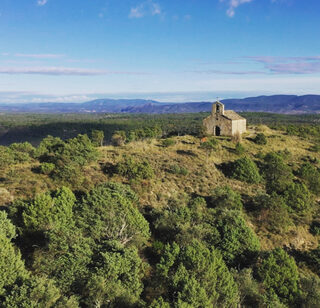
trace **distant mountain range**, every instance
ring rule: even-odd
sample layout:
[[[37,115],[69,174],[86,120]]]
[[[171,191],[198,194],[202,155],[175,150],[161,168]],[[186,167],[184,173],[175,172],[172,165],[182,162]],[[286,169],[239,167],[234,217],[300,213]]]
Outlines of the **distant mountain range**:
[[[25,112],[32,113],[148,113],[152,114],[169,113],[207,112],[211,110],[212,102],[196,102],[174,103],[161,103],[153,100],[133,99],[98,99],[82,103],[35,103],[13,104],[0,104],[0,112],[21,113]],[[226,109],[231,109],[237,111],[270,112],[275,113],[297,114],[302,113],[320,113],[320,95],[306,95],[302,96],[292,95],[274,95],[272,96],[266,96],[250,97],[242,99],[226,99],[221,101],[226,105]]]

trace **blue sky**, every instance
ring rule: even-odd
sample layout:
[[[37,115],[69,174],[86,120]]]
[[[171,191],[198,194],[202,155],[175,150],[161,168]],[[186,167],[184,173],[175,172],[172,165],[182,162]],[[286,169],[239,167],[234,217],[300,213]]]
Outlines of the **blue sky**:
[[[301,94],[320,94],[320,0],[314,0],[66,0],[0,0],[0,102],[38,102],[42,101],[77,102],[103,97],[120,98],[150,98],[162,101],[195,101],[213,99],[217,96],[224,98],[280,93]]]

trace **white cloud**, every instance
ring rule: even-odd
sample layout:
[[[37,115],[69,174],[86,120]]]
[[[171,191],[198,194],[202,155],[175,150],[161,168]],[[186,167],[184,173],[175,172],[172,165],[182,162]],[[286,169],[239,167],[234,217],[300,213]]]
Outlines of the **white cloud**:
[[[59,54],[27,54],[17,53],[13,55],[16,57],[23,57],[27,58],[42,59],[55,59],[65,57],[65,55]]]
[[[147,73],[141,72],[119,71],[111,71],[95,69],[78,68],[56,67],[24,67],[20,68],[14,67],[0,67],[0,74],[6,74],[15,75],[22,74],[45,75],[64,75],[69,76],[73,75],[80,76],[92,76],[112,74],[115,75],[148,75]]]
[[[203,70],[191,71],[191,72],[203,74],[209,74],[228,75],[264,75],[269,73],[262,71],[252,71],[244,70],[240,71],[234,70],[230,71],[222,70],[218,70],[211,69],[207,70]]]
[[[138,6],[131,8],[129,15],[129,18],[141,18],[148,15],[155,16],[155,15],[159,15],[162,13],[160,5],[158,3],[154,2],[151,0],[147,0],[147,1],[140,3]]]
[[[89,101],[95,99],[95,97],[91,97],[86,95],[67,95],[65,96],[44,96],[34,97],[28,102],[39,103],[47,102],[66,103],[76,103]]]
[[[107,74],[107,71],[90,69],[75,68],[57,67],[34,67],[12,68],[1,68],[0,66],[0,74],[30,74],[51,75],[78,75],[83,76],[96,75],[100,75]]]
[[[226,12],[226,13],[229,17],[233,17],[235,14],[235,12],[236,8],[243,4],[252,2],[254,0],[220,0],[220,2],[227,2],[229,7],[228,8]]]
[[[131,10],[129,16],[131,18],[140,18],[144,16],[144,14],[140,8],[138,7],[134,8],[131,8]]]
[[[262,63],[267,70],[272,73],[277,74],[316,74],[320,73],[320,56],[311,56],[289,57],[283,57],[277,56],[279,57],[267,56],[258,56],[244,57],[246,58],[259,63]]]
[[[80,95],[75,94],[57,95],[41,93],[36,92],[18,91],[10,91],[12,92],[4,91],[0,91],[0,103],[42,103],[47,102],[70,103],[77,103],[89,101],[98,98],[97,96],[91,94],[91,95],[84,94]]]
[[[284,63],[270,64],[266,66],[270,71],[279,74],[316,74],[320,73],[320,62],[300,62],[298,63]]]
[[[39,6],[43,6],[49,1],[47,0],[37,0],[38,7]]]

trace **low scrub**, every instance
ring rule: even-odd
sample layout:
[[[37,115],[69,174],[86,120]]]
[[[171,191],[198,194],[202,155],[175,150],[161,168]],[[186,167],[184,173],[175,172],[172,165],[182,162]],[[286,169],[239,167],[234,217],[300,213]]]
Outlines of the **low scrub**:
[[[258,183],[261,181],[261,177],[257,166],[249,157],[244,157],[235,161],[232,165],[231,177],[238,180],[253,184],[254,183]]]
[[[45,163],[47,162],[43,163],[40,166],[40,173],[48,175],[55,169],[55,165],[52,163]]]
[[[176,164],[173,165],[172,165],[168,168],[168,172],[173,173],[171,174],[182,175],[187,175],[188,173],[188,169],[185,168]]]
[[[149,179],[153,177],[154,177],[154,172],[148,161],[145,161],[139,162],[130,157],[131,158],[125,158],[125,160],[119,163],[116,168],[116,172],[120,175],[121,175],[129,179]]]
[[[171,138],[167,138],[167,139],[162,140],[161,144],[163,147],[167,147],[172,146],[176,144],[175,140]]]
[[[239,142],[237,142],[235,148],[235,154],[240,155],[244,154],[245,153],[245,149],[243,145]]]
[[[265,145],[267,144],[267,140],[266,136],[263,133],[259,133],[259,135],[258,133],[254,139],[254,142],[259,145]]]

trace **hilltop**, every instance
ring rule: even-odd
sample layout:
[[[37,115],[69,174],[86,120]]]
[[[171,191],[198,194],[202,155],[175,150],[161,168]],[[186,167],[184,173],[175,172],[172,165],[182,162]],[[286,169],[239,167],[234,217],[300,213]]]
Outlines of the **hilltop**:
[[[36,148],[28,143],[15,143],[7,147],[1,146],[0,216],[1,242],[0,255],[9,256],[5,267],[0,267],[0,281],[4,286],[0,303],[7,307],[18,307],[26,301],[36,306],[40,303],[55,303],[60,307],[91,307],[97,304],[116,307],[166,307],[177,306],[181,298],[192,307],[238,307],[239,303],[244,307],[297,307],[302,302],[308,307],[317,307],[320,302],[319,256],[320,222],[320,168],[319,126],[285,125],[274,130],[264,125],[250,125],[243,138],[217,137],[184,134],[167,136],[158,126],[133,127],[128,131],[115,131],[111,138],[112,144],[101,146],[104,132],[95,130],[90,136],[82,135],[64,141],[56,137],[46,137]],[[280,287],[284,284],[289,286],[284,292]]]
[[[164,208],[170,199],[186,200],[192,194],[207,196],[217,187],[228,186],[237,191],[247,198],[258,193],[265,193],[264,183],[248,185],[244,182],[230,178],[224,174],[219,166],[239,158],[234,149],[235,145],[229,137],[217,137],[218,143],[216,149],[208,152],[201,147],[200,139],[195,136],[184,136],[171,138],[173,144],[167,147],[162,146],[161,140],[154,139],[142,141],[136,141],[117,147],[111,145],[97,148],[100,153],[98,162],[85,168],[85,183],[93,185],[106,181],[115,181],[130,184],[139,195],[140,203],[144,206],[151,206],[155,208]],[[297,136],[290,136],[280,131],[272,130],[265,125],[249,127],[248,131],[244,136],[242,144],[245,149],[245,155],[255,160],[270,152],[278,152],[287,151],[287,162],[295,168],[307,159],[313,159],[320,162],[320,154],[311,150],[313,142]],[[5,182],[3,187],[9,190],[13,198],[27,196],[56,187],[56,183],[47,176],[31,172],[37,169],[38,163],[17,165],[13,168],[16,179],[21,179],[17,182],[13,179]],[[260,232],[261,239],[265,248],[295,244],[297,249],[305,249],[313,247],[317,242],[308,232],[308,226],[291,226],[285,236],[281,235]],[[148,161],[156,176],[148,180],[130,182],[127,178],[119,175],[113,171],[115,166],[128,156],[139,162]],[[262,131],[267,137],[268,142],[266,146],[257,145],[252,141],[254,136]],[[170,169],[177,169],[181,168],[185,169],[185,176],[178,172]]]

